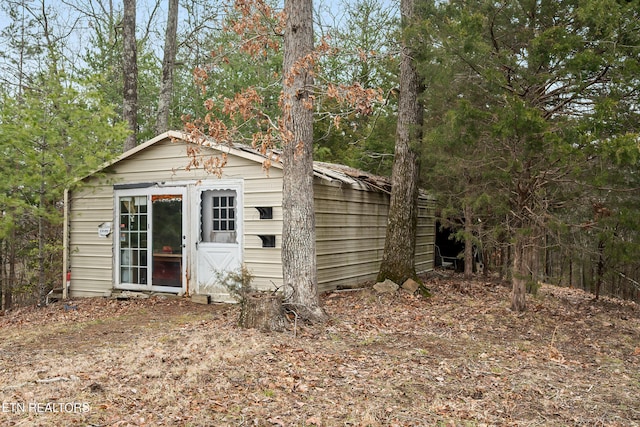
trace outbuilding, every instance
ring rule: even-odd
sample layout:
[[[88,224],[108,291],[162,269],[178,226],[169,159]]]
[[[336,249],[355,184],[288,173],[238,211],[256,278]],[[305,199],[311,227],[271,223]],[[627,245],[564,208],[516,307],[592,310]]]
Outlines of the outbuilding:
[[[282,220],[282,171],[280,162],[273,158],[269,170],[263,168],[266,157],[250,147],[191,143],[182,132],[168,131],[127,152],[81,180],[65,194],[65,236],[64,240],[65,296],[76,297],[109,296],[118,291],[161,292],[182,295],[209,295],[213,301],[227,302],[233,300],[228,289],[219,283],[225,272],[237,272],[243,265],[253,277],[252,287],[263,290],[274,289],[282,284],[281,242]],[[317,162],[314,166],[314,188],[319,292],[327,291],[375,279],[382,258],[389,203],[389,180],[343,166]],[[422,194],[420,200],[415,268],[420,273],[433,269],[435,228],[433,200]],[[224,158],[225,164],[219,177],[208,173],[201,167],[184,168],[189,162],[186,150],[196,148],[202,164],[212,158]]]

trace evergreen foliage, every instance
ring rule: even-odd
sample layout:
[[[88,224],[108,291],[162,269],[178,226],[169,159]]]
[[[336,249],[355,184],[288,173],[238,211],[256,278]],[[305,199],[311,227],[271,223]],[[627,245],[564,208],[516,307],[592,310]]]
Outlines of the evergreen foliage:
[[[95,93],[81,91],[73,86],[64,86],[69,83],[65,77],[50,70],[32,78],[38,89],[26,89],[20,97],[5,93],[0,100],[0,149],[5,160],[1,165],[0,195],[2,208],[0,238],[4,243],[7,256],[14,252],[16,259],[2,261],[15,263],[17,276],[3,276],[3,287],[11,289],[13,293],[37,291],[40,304],[49,290],[60,281],[62,240],[63,191],[74,183],[75,178],[88,174],[119,151],[125,131],[117,120],[117,114]],[[17,250],[10,249],[10,245],[16,245]],[[11,301],[6,299],[5,304],[10,305]]]
[[[607,1],[503,2],[481,1],[425,2],[422,29],[422,71],[428,86],[425,96],[428,113],[424,180],[432,184],[441,203],[440,214],[444,223],[456,225],[462,237],[474,236],[476,243],[490,253],[507,257],[514,289],[513,309],[524,310],[524,284],[568,273],[550,268],[552,261],[571,253],[568,265],[577,259],[585,269],[601,256],[610,261],[615,258],[621,263],[604,262],[609,275],[619,273],[626,260],[619,251],[616,258],[610,251],[623,247],[633,253],[640,243],[631,239],[609,238],[636,232],[638,225],[624,213],[638,202],[638,95],[638,2]],[[608,215],[593,214],[600,205]],[[471,216],[471,226],[461,226]]]

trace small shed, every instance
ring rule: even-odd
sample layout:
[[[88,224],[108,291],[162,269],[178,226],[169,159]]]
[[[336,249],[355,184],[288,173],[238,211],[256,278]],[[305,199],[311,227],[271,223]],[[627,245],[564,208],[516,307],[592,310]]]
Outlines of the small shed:
[[[208,144],[199,151],[203,159],[225,153],[226,163],[220,177],[209,174],[201,168],[187,168],[187,148],[194,145],[181,132],[168,131],[127,152],[81,180],[78,185],[65,193],[65,241],[64,262],[67,297],[109,296],[118,291],[166,292],[181,295],[208,294],[213,301],[232,301],[229,290],[219,283],[224,272],[237,271],[243,264],[254,277],[252,284],[256,289],[274,289],[282,284],[281,244],[282,222],[282,166],[274,160],[267,174],[263,168],[264,156],[249,147]],[[383,255],[390,189],[389,180],[340,165],[316,162],[314,187],[319,291],[323,292],[375,279]],[[415,269],[420,273],[433,269],[435,229],[433,200],[424,195],[420,197]]]

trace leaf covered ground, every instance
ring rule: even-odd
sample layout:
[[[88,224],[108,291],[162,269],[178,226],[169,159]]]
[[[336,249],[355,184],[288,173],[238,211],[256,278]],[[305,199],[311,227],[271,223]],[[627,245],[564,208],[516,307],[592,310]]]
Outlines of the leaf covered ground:
[[[435,295],[429,299],[401,292],[383,297],[368,289],[330,293],[321,297],[331,320],[322,326],[292,326],[287,332],[268,334],[236,327],[239,306],[196,304],[184,299],[155,297],[143,300],[79,299],[42,308],[20,309],[0,317],[0,425],[7,426],[553,426],[640,426],[640,307],[633,303],[607,299],[594,301],[590,295],[571,289],[542,286],[536,296],[529,296],[529,310],[519,316],[508,309],[509,287],[496,282],[477,280],[464,284],[458,276],[434,275],[426,282]]]

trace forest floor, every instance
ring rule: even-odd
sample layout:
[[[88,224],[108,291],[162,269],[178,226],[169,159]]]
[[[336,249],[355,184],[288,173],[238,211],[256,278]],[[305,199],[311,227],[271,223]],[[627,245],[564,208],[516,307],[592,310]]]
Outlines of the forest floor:
[[[402,292],[382,297],[370,289],[335,292],[321,297],[331,321],[320,326],[296,326],[283,333],[265,333],[237,328],[238,305],[198,305],[185,299],[154,297],[144,300],[78,299],[41,308],[24,308],[0,316],[0,426],[509,426],[640,426],[640,308],[637,304],[604,298],[594,302],[593,297],[578,290],[543,285],[535,296],[528,295],[528,310],[521,315],[509,311],[509,288],[499,282],[476,280],[464,283],[458,275],[441,272],[426,281],[434,296],[428,299]]]

